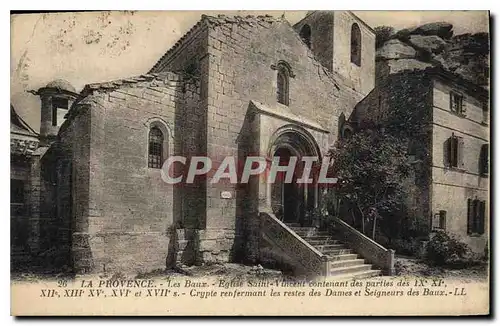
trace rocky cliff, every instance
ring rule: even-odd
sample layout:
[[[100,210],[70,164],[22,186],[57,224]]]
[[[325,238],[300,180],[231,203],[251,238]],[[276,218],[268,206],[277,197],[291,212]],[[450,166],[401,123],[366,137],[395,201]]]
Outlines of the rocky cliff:
[[[489,33],[484,33],[453,35],[453,26],[445,21],[427,24],[413,28],[405,29],[395,32],[392,28],[383,26],[375,28],[377,35],[377,76],[404,70],[418,70],[435,66],[439,66],[479,85],[488,86],[489,82]]]

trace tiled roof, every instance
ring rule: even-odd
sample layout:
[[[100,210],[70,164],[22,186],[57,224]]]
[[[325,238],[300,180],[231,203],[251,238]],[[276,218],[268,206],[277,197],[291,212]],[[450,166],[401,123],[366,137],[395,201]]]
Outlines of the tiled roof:
[[[130,84],[134,84],[142,82],[147,82],[155,80],[164,81],[178,81],[182,78],[180,76],[172,72],[166,72],[162,73],[152,73],[110,81],[98,83],[93,83],[85,85],[85,86],[80,94],[83,97],[91,94],[95,91],[111,91],[120,87],[124,85]]]
[[[10,111],[10,128],[11,134],[17,134],[27,136],[38,137],[38,134],[19,116],[12,105],[11,104]]]

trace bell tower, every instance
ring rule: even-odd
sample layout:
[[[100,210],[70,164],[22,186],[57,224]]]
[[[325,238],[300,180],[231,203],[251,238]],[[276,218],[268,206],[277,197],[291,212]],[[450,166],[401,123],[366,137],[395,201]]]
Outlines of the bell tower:
[[[56,139],[59,129],[65,120],[65,117],[71,106],[78,96],[74,87],[67,81],[59,79],[51,82],[37,91],[32,93],[40,96],[41,102],[40,146],[48,146]]]
[[[346,83],[365,97],[375,86],[375,31],[358,17],[350,11],[311,11],[300,21],[293,26],[303,41],[311,50],[318,61],[326,68],[344,78]]]

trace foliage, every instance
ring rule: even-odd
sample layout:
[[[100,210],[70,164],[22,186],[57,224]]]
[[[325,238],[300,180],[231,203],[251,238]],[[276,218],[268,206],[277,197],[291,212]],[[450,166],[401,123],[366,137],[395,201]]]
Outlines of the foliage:
[[[394,35],[395,31],[393,27],[387,26],[379,26],[374,28],[374,29],[376,36],[376,48],[380,47]]]
[[[414,257],[418,257],[420,255],[421,247],[421,241],[415,238],[406,238],[404,239],[400,238],[394,240],[388,245],[386,246],[390,248],[390,249],[394,249],[398,254],[410,256]]]
[[[410,165],[407,155],[407,144],[399,139],[385,132],[381,129],[365,129],[354,134],[349,138],[338,141],[336,147],[329,152],[334,162],[332,173],[342,179],[342,185],[336,193],[343,199],[350,203],[352,208],[362,217],[362,221],[368,220],[375,215],[379,218],[393,219],[398,217],[404,208],[406,193],[403,182],[410,172]]]
[[[443,266],[450,266],[467,264],[468,258],[468,254],[471,252],[469,247],[465,243],[461,242],[451,235],[443,231],[438,231],[432,236],[431,240],[427,243],[426,256],[427,262],[432,265]]]

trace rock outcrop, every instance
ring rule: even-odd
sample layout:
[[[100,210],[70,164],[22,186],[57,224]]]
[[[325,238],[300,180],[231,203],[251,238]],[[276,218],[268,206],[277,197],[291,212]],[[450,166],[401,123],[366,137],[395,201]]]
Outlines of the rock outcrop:
[[[395,39],[391,39],[382,46],[382,47],[378,49],[376,54],[377,58],[384,59],[401,59],[416,58],[417,51],[413,47],[406,44],[399,40]]]
[[[434,35],[439,37],[443,39],[450,39],[453,35],[453,25],[449,23],[445,22],[435,22],[431,23],[425,24],[414,29],[410,34],[421,35],[427,35],[429,36]]]
[[[437,54],[442,53],[446,46],[446,42],[438,36],[434,35],[430,35],[426,36],[422,35],[411,35],[408,40],[408,41],[412,46],[421,51],[426,51],[431,52]]]
[[[408,28],[398,31],[389,37],[385,35],[377,50],[377,58],[378,72],[393,73],[403,70],[419,70],[434,66],[439,66],[479,85],[487,86],[489,82],[489,34],[484,33],[453,35],[453,25],[445,22],[428,23],[414,28]]]

